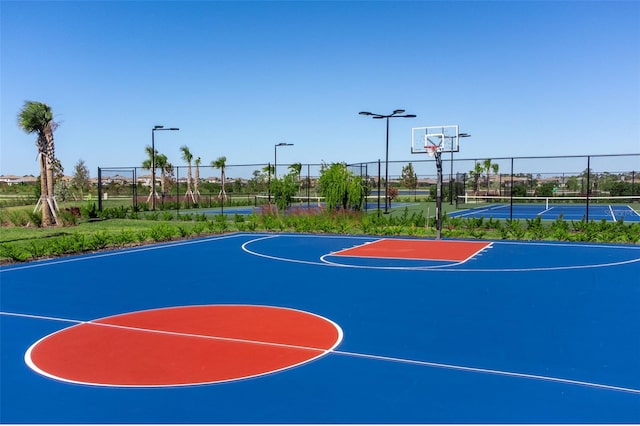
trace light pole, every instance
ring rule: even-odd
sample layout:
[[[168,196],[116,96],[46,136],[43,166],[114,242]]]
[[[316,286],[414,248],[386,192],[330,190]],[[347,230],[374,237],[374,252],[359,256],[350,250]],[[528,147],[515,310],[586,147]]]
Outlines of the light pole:
[[[450,183],[449,187],[450,197],[450,205],[453,205],[453,192],[455,185],[454,187],[453,180],[453,150],[452,148],[450,155],[451,153],[450,168],[450,178],[449,183]],[[459,133],[457,138],[463,138],[470,137],[471,135],[467,133]]]
[[[293,146],[294,144],[282,142],[283,143],[276,144],[274,147],[274,178],[277,178],[277,148],[283,146]]]
[[[155,168],[155,158],[156,156],[154,135],[156,131],[166,130],[167,131],[178,131],[180,128],[165,128],[161,125],[157,125],[152,128],[152,191],[151,189],[152,197],[152,210],[155,210],[156,206],[156,199]]]
[[[388,194],[389,185],[388,170],[388,163],[389,141],[389,118],[414,118],[417,116],[413,114],[404,114],[405,110],[398,109],[387,115],[382,114],[378,114],[365,111],[358,113],[361,115],[368,116],[372,116],[373,119],[386,119],[386,148],[385,171],[385,209],[384,214],[388,214],[389,201]]]

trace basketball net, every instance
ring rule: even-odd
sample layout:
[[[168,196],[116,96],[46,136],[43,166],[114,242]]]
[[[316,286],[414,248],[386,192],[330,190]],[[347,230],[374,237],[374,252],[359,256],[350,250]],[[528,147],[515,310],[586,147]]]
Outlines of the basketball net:
[[[435,145],[430,145],[425,147],[427,151],[427,153],[430,157],[434,157],[439,147]]]

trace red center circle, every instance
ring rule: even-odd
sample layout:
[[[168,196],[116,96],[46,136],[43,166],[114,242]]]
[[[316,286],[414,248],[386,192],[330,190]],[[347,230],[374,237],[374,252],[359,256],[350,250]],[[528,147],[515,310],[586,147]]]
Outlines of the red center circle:
[[[324,355],[336,347],[342,339],[342,331],[338,325],[328,319],[307,312],[279,307],[244,305],[210,305],[165,308],[124,314],[78,324],[49,335],[32,345],[25,355],[25,361],[36,372],[52,378],[69,382],[106,386],[179,386],[229,381],[264,375],[306,363]]]

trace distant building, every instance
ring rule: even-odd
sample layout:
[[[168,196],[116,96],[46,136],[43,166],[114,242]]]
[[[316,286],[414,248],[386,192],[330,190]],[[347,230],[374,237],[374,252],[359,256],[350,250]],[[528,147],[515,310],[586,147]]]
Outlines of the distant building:
[[[31,175],[23,176],[21,177],[13,175],[0,175],[0,181],[9,185],[24,183],[27,184],[32,184],[37,182],[37,178]]]

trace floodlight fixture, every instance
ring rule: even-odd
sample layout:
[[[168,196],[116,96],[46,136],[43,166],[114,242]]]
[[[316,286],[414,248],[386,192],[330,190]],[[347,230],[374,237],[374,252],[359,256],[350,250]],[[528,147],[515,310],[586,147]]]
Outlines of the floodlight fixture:
[[[292,146],[295,144],[290,143],[282,142],[274,145],[274,178],[277,178],[277,149],[278,147],[287,146]]]
[[[392,113],[387,115],[383,114],[372,113],[367,111],[359,112],[360,115],[367,116],[372,116],[373,119],[386,119],[386,148],[385,171],[385,209],[384,213],[388,215],[389,201],[389,196],[388,198],[389,190],[388,167],[389,137],[389,118],[415,118],[417,115],[411,114],[399,115],[405,113],[405,109],[395,109]]]
[[[156,206],[156,193],[155,164],[156,154],[155,149],[155,136],[154,138],[155,131],[176,131],[180,129],[174,127],[170,128],[166,128],[162,125],[155,125],[152,129],[152,171],[151,169],[152,175],[151,189],[152,205],[152,210],[155,210]]]

